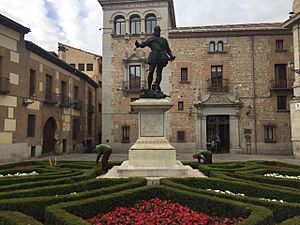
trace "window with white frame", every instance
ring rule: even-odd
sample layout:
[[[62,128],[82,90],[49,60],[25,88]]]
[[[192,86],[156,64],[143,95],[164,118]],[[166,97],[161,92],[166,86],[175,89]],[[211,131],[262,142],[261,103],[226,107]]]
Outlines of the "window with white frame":
[[[114,25],[114,31],[116,35],[121,35],[125,34],[125,18],[122,16],[118,16],[115,18]]]

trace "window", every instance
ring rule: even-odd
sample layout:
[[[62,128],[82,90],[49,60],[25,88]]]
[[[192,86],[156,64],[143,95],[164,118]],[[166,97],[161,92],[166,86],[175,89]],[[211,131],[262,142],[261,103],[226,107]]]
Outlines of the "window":
[[[141,66],[139,65],[131,65],[133,66],[129,66],[129,89],[140,89],[141,87]]]
[[[120,16],[116,17],[115,21],[115,25],[114,30],[116,35],[120,35],[125,34],[125,18],[123,16]]]
[[[46,79],[45,94],[45,101],[48,103],[53,103],[54,101],[54,95],[52,93],[52,88],[53,90],[52,84],[53,86],[53,80],[52,76],[48,75],[47,73],[46,75]]]
[[[87,63],[87,71],[93,71],[93,64],[89,63],[88,65]]]
[[[130,126],[126,125],[124,126],[122,126],[122,142],[125,143],[129,143],[130,141]]]
[[[61,105],[65,106],[67,103],[67,97],[66,95],[67,85],[65,81],[61,81],[61,95],[60,97]]]
[[[282,40],[276,40],[276,50],[284,50],[284,41]]]
[[[70,63],[69,65],[74,68],[75,68],[75,64],[74,63]]]
[[[286,88],[287,86],[287,82],[286,69],[287,65],[285,64],[275,64],[275,87],[278,88]]]
[[[185,131],[177,131],[177,141],[180,142],[185,142]]]
[[[75,140],[77,139],[80,128],[80,121],[78,117],[74,117],[73,119],[72,128],[72,139]]]
[[[287,97],[285,96],[277,96],[277,110],[281,111],[280,110],[286,111],[287,109]]]
[[[100,102],[98,105],[98,112],[100,112],[101,114],[102,110],[102,104]]]
[[[35,122],[36,118],[35,115],[29,114],[28,116],[28,120],[27,133],[27,137],[34,137],[35,135]]]
[[[222,74],[223,66],[221,65],[217,66],[211,66],[211,87],[222,87]]]
[[[222,41],[219,41],[217,45],[217,51],[219,52],[223,52],[223,50],[224,46]]]
[[[209,45],[209,52],[214,52],[215,50],[215,43],[214,42],[210,42]]]
[[[99,64],[99,73],[102,73],[102,64]]]
[[[275,142],[275,133],[274,135],[275,130],[275,126],[273,125],[265,125],[264,128],[264,132],[265,142]]]
[[[91,135],[92,133],[92,118],[89,114],[88,119],[87,123],[88,121],[88,135]]]
[[[178,101],[178,110],[184,110],[184,102],[180,101],[179,103]]]
[[[187,82],[188,80],[188,69],[186,68],[181,68],[181,82]]]
[[[29,95],[31,97],[35,97],[36,93],[36,71],[31,69],[30,70],[30,80]]]
[[[36,155],[36,146],[31,146],[31,157],[35,157]]]
[[[85,65],[83,63],[79,63],[78,65],[78,69],[81,71],[84,71],[85,69]]]
[[[78,100],[79,98],[79,87],[78,86],[74,86],[74,91],[73,96],[74,94],[74,100]]]
[[[135,15],[131,17],[130,22],[130,33],[133,34],[137,34],[141,32],[141,20],[139,16],[137,15]]]
[[[153,33],[154,31],[154,27],[157,25],[156,16],[152,14],[148,15],[147,14],[145,21],[146,33]]]

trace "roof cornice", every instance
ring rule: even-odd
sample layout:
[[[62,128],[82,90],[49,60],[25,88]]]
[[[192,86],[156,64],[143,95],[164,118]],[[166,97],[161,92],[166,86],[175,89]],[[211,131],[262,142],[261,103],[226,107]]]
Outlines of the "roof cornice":
[[[30,29],[10,19],[1,14],[0,15],[0,24],[1,24],[20,33],[24,35],[25,34],[26,34],[30,32]]]

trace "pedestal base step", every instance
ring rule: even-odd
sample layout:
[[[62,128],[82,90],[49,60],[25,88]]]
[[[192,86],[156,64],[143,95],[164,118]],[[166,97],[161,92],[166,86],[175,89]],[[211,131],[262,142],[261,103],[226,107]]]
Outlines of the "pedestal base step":
[[[150,180],[155,178],[178,177],[182,178],[187,177],[206,177],[203,173],[196,169],[193,169],[189,166],[183,165],[180,161],[176,161],[176,164],[172,165],[173,166],[167,165],[169,166],[160,165],[148,166],[150,165],[144,166],[137,166],[131,165],[130,166],[129,161],[124,161],[121,166],[116,166],[111,169],[107,174],[97,177],[98,178],[117,178],[138,177],[142,177],[149,178]],[[157,184],[157,182],[153,183]]]

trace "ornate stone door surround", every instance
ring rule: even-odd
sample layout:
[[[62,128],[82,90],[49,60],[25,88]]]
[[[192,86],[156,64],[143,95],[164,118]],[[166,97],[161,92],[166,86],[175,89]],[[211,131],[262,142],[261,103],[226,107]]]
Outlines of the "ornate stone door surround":
[[[211,93],[208,95],[203,97],[203,99],[198,100],[194,105],[197,109],[196,132],[196,143],[197,147],[206,148],[207,144],[207,133],[206,135],[207,129],[207,125],[206,120],[207,116],[227,115],[229,116],[230,148],[230,153],[243,153],[241,148],[240,137],[240,109],[242,105],[240,100],[234,96],[228,95],[223,92],[218,93]]]

